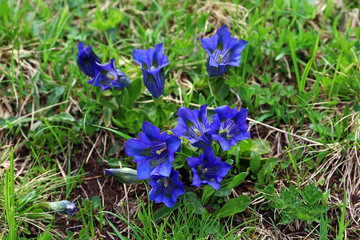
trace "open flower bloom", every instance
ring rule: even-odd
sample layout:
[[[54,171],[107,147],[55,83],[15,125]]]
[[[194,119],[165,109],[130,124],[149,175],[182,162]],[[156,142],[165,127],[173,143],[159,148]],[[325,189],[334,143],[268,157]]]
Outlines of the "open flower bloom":
[[[176,202],[178,196],[184,194],[185,192],[183,184],[179,179],[179,173],[176,171],[172,169],[171,172],[170,176],[166,177],[159,175],[152,175],[151,178],[152,179],[149,183],[152,187],[152,189],[149,196],[150,200],[154,200],[156,203],[163,202],[167,207],[172,208]]]
[[[98,56],[93,52],[92,47],[93,46],[86,47],[84,43],[80,42],[78,45],[78,50],[77,63],[81,71],[85,73],[87,76],[91,77],[95,77],[95,73],[96,63],[101,63],[101,62]]]
[[[130,79],[121,71],[117,69],[116,68],[115,63],[115,59],[111,59],[109,64],[101,64],[96,62],[95,65],[94,72],[95,70],[95,77],[91,80],[87,82],[95,86],[100,86],[103,91],[113,88],[112,87],[116,90],[121,90],[125,87],[127,87],[130,83]]]
[[[210,77],[216,77],[221,75],[225,73],[229,70],[230,66],[239,67],[240,65],[241,53],[246,46],[247,45],[247,41],[240,39],[239,41],[235,38],[233,38],[228,30],[225,25],[219,29],[216,34],[212,37],[201,39],[203,49],[205,49],[209,56],[206,66],[207,66],[207,72]]]
[[[225,106],[218,107],[214,109],[215,113],[217,114],[213,115],[213,123],[211,124],[211,128],[219,130],[216,133],[212,134],[212,139],[219,141],[221,146],[224,151],[227,151],[231,149],[231,146],[235,146],[238,141],[244,140],[250,138],[250,132],[247,131],[248,127],[246,123],[246,119],[248,111],[249,110],[241,108],[239,112],[237,109],[232,109],[228,106],[224,105]]]
[[[210,147],[204,151],[206,152],[198,157],[193,157],[187,158],[187,162],[193,173],[193,180],[192,185],[198,187],[202,184],[208,184],[217,190],[221,187],[220,183],[226,175],[231,167],[231,165],[225,162],[221,162],[221,158],[216,158],[214,153],[211,147]]]
[[[62,200],[62,201],[53,202],[49,202],[48,204],[48,208],[52,211],[57,211],[58,213],[67,214],[72,216],[75,211],[76,211],[75,204],[71,203],[71,202],[66,200]]]
[[[179,124],[171,131],[177,136],[180,136],[188,139],[191,144],[196,147],[205,149],[211,146],[212,141],[211,137],[212,129],[210,129],[209,123],[207,117],[207,105],[200,106],[200,110],[197,109],[191,110],[185,107],[181,107],[178,112],[179,119],[178,120]]]
[[[161,43],[156,45],[154,49],[150,48],[148,50],[142,49],[133,49],[133,57],[136,62],[140,64],[143,74],[143,80],[145,85],[150,92],[154,98],[158,98],[162,95],[164,91],[165,77],[165,73],[163,68],[169,64],[168,57],[164,54],[163,43]]]
[[[166,132],[160,133],[160,129],[145,121],[142,128],[142,132],[139,133],[138,139],[132,139],[128,140],[125,144],[125,151],[128,156],[134,156],[134,162],[138,163],[137,172],[137,179],[148,179],[152,175],[161,175],[166,177],[170,176],[171,171],[172,167],[171,163],[174,161],[174,155],[179,149],[181,144],[181,140],[177,137],[173,135],[170,135]]]

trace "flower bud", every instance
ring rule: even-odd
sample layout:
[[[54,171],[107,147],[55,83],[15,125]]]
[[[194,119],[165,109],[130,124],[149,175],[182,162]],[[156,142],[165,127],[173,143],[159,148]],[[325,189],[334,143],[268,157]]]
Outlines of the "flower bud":
[[[72,216],[74,212],[75,211],[76,211],[75,204],[71,202],[66,200],[61,200],[63,201],[52,202],[48,202],[46,205],[47,208],[51,211],[55,211],[59,213],[71,215]]]
[[[141,181],[137,179],[137,171],[133,169],[124,167],[125,168],[113,169],[105,169],[106,174],[110,175],[115,177],[115,179],[122,183],[132,184],[133,183],[137,183]]]

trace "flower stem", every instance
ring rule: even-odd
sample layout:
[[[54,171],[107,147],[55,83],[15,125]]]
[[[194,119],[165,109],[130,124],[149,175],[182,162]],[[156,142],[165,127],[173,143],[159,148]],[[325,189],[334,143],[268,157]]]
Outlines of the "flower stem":
[[[157,107],[159,106],[160,108],[163,104],[163,97],[162,96],[158,98],[154,98],[154,102]]]

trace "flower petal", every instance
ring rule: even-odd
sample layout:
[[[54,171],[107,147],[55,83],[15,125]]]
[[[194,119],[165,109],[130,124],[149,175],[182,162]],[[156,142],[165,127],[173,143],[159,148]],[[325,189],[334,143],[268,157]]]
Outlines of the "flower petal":
[[[161,138],[160,132],[160,128],[158,128],[153,125],[147,121],[146,120],[143,124],[142,128],[141,130],[146,134],[149,139],[153,141],[158,140],[162,139]]]
[[[142,180],[150,178],[151,173],[153,169],[150,163],[150,160],[146,161],[144,161],[138,164],[137,171],[137,179],[141,179]]]
[[[168,161],[167,161],[163,163],[161,163],[151,171],[151,175],[161,175],[165,177],[169,177],[171,173],[172,168],[172,164]]]
[[[219,107],[218,107],[214,109],[214,111],[218,116],[220,121],[222,121],[224,119],[233,117],[231,115],[230,107],[226,105],[224,105]]]
[[[147,51],[143,49],[133,49],[133,58],[142,68],[147,70],[150,69],[151,65],[151,59],[149,55],[148,51]]]
[[[210,56],[212,52],[217,48],[219,37],[218,35],[213,35],[215,36],[201,39],[202,46],[206,51],[210,52],[209,54]]]
[[[247,139],[251,138],[250,137],[250,132],[240,132],[240,133],[233,138],[233,139],[237,141],[241,141]]]
[[[125,151],[127,155],[131,157],[136,155],[140,155],[143,154],[144,151],[150,147],[149,145],[143,142],[138,140],[139,139],[130,139],[126,142],[125,143]]]
[[[169,153],[174,153],[178,151],[181,144],[181,139],[173,135],[170,135],[167,141],[166,140],[167,144],[167,148]]]
[[[219,143],[221,147],[224,150],[222,151],[227,151],[231,150],[230,143],[229,141],[217,134],[213,134],[212,137],[215,140],[219,141]]]

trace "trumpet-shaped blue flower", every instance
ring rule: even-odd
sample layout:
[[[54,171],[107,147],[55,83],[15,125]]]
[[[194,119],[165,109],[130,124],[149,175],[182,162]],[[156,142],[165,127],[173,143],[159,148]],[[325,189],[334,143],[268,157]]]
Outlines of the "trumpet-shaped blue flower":
[[[121,71],[117,69],[116,68],[115,63],[115,59],[111,59],[109,64],[102,64],[95,62],[95,67],[94,69],[95,73],[95,77],[91,80],[87,82],[95,86],[100,86],[103,91],[113,88],[112,87],[116,90],[121,90],[125,87],[127,87],[130,83],[130,79]]]
[[[216,34],[212,37],[201,39],[203,49],[205,49],[209,56],[206,66],[207,66],[207,72],[210,77],[216,77],[221,75],[227,72],[231,66],[238,67],[240,66],[241,53],[246,46],[247,45],[247,41],[240,39],[239,42],[236,38],[232,38],[230,33],[225,25],[219,29]]]
[[[250,138],[250,132],[247,131],[248,127],[246,123],[246,119],[248,111],[249,110],[241,108],[239,112],[237,109],[232,109],[228,106],[222,106],[214,109],[215,113],[216,113],[213,117],[213,123],[211,124],[211,128],[219,130],[216,133],[212,134],[212,139],[219,141],[220,144],[223,150],[226,151],[230,150],[232,146],[236,145],[237,142],[243,140]]]
[[[92,47],[93,46],[86,47],[84,43],[80,42],[78,45],[78,50],[77,63],[81,71],[85,73],[86,75],[91,77],[95,77],[95,73],[96,63],[101,63],[101,62],[98,56],[93,52]]]
[[[125,144],[125,151],[128,156],[134,156],[134,162],[138,163],[137,172],[137,179],[148,179],[152,175],[161,175],[169,178],[171,172],[172,166],[171,164],[174,160],[174,154],[180,149],[181,141],[179,138],[173,135],[170,135],[166,132],[160,133],[160,129],[145,121],[142,128],[143,132],[139,133],[138,139],[132,139],[128,140]]]
[[[206,152],[198,157],[193,157],[187,158],[187,162],[193,173],[193,180],[192,185],[198,187],[202,184],[208,184],[217,190],[221,187],[220,183],[226,175],[231,167],[231,165],[225,162],[221,162],[221,158],[216,158],[214,153],[211,147],[210,147],[204,151]]]
[[[156,45],[154,49],[150,48],[148,50],[142,49],[133,49],[133,57],[136,62],[140,64],[143,74],[143,80],[145,85],[150,92],[154,98],[158,98],[162,95],[164,91],[165,79],[165,73],[163,68],[169,64],[168,57],[164,54],[163,43],[161,43]]]
[[[49,202],[48,205],[49,210],[54,211],[56,211],[63,214],[67,214],[72,216],[73,214],[76,210],[75,205],[77,204],[70,203],[72,202],[66,200],[62,200],[62,201],[53,202]]]
[[[183,184],[179,179],[179,173],[176,171],[172,169],[171,172],[170,176],[166,177],[159,175],[152,175],[151,178],[152,179],[149,183],[152,187],[152,189],[149,196],[150,200],[154,200],[156,203],[163,202],[167,207],[172,208],[176,202],[178,196],[184,194],[185,192]]]
[[[113,88],[117,90],[121,90],[126,87],[130,84],[130,79],[121,71],[116,68],[115,63],[115,59],[111,59],[109,64],[102,64],[98,56],[93,52],[92,47],[86,47],[84,43],[78,43],[78,52],[77,63],[81,71],[82,71],[87,75],[94,78],[87,83],[94,85],[102,87],[103,91]]]
[[[211,136],[213,129],[210,129],[209,123],[207,117],[207,105],[200,106],[200,110],[197,109],[191,110],[185,107],[181,107],[178,111],[178,116],[180,117],[178,120],[179,124],[171,131],[177,136],[180,136],[188,139],[191,144],[196,147],[205,149],[211,146],[212,141]]]

